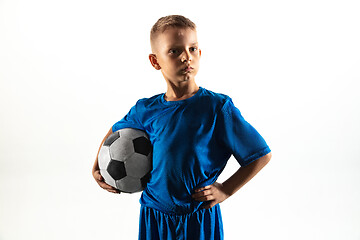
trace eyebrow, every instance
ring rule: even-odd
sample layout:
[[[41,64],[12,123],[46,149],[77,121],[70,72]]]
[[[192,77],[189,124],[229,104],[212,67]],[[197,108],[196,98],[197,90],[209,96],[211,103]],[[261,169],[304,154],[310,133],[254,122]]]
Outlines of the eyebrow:
[[[181,47],[183,45],[178,45],[176,44],[168,47],[173,48]],[[198,42],[193,42],[195,43],[191,43],[190,46],[198,45]]]

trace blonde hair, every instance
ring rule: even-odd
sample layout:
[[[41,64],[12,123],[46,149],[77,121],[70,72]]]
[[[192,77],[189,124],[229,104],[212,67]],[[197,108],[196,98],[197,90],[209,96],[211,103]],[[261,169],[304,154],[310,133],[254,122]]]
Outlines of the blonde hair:
[[[162,33],[167,29],[171,27],[185,28],[189,28],[193,30],[196,30],[196,25],[189,19],[181,15],[167,15],[169,16],[162,17],[155,23],[151,29],[150,34],[150,41],[152,49],[153,49],[153,45],[159,33]]]

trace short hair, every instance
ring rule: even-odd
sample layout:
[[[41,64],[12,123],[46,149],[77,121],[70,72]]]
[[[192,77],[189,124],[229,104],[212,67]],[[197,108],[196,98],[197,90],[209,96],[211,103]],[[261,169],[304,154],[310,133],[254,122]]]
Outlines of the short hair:
[[[153,43],[159,33],[162,33],[167,29],[171,27],[185,28],[189,28],[193,30],[196,30],[196,25],[189,19],[181,15],[167,15],[169,16],[162,17],[155,23],[151,29],[150,36],[150,42],[153,49]]]

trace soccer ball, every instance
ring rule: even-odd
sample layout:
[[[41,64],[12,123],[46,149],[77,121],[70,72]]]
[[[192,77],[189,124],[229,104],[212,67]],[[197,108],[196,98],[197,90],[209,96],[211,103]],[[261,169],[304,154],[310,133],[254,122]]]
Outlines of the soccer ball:
[[[152,167],[152,145],[146,133],[137,129],[125,128],[112,133],[104,142],[99,152],[98,160],[100,172],[106,183],[116,188],[122,192],[130,193],[139,192],[143,190],[149,180]]]

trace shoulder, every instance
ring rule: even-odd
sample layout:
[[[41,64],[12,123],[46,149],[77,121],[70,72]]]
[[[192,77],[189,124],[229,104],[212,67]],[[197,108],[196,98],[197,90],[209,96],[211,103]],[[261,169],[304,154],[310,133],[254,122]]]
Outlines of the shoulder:
[[[222,93],[218,93],[204,88],[202,88],[203,93],[202,96],[205,100],[214,104],[223,105],[228,102],[232,102],[232,99],[227,95]]]
[[[159,104],[160,101],[163,94],[157,94],[153,96],[148,98],[142,98],[137,101],[135,106],[139,108],[147,108],[151,106]]]
[[[234,104],[232,98],[227,95],[222,93],[218,93],[205,89],[204,88],[205,103],[209,103],[212,105],[214,110],[220,114],[228,116],[232,115],[232,113],[236,112],[240,112],[240,111]]]

